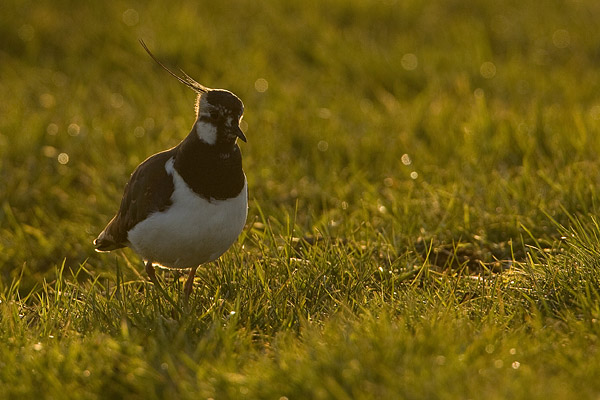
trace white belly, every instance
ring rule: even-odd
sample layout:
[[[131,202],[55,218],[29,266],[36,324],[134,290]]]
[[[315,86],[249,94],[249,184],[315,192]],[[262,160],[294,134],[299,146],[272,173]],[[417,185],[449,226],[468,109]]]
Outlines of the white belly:
[[[247,182],[237,197],[225,200],[216,200],[208,201],[200,197],[187,187],[183,179],[174,169],[172,159],[166,163],[166,170],[174,178],[174,191],[171,197],[172,204],[166,211],[153,213],[145,220],[137,224],[127,235],[133,249],[145,259],[172,268],[190,268],[217,259],[233,244],[243,229],[247,216]]]

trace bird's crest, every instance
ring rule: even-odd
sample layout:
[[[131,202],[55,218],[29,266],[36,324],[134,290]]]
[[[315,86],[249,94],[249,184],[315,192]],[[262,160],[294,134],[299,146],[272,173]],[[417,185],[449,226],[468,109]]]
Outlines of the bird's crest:
[[[145,43],[142,39],[138,39],[141,45],[154,61],[164,69],[170,74],[182,83],[190,88],[200,95],[207,93],[210,89],[199,83],[192,78],[186,73],[180,69],[178,70],[183,74],[183,78],[173,72],[154,56]]]

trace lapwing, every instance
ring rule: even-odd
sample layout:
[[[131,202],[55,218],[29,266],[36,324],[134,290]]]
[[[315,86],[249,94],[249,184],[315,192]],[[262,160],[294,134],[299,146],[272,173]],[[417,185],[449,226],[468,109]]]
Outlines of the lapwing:
[[[244,108],[242,101],[232,92],[222,89],[211,89],[201,85],[180,69],[183,76],[176,75],[153,55],[142,40],[139,41],[154,61],[182,83],[196,92],[196,119],[189,134],[175,147],[150,156],[135,169],[125,187],[123,197],[118,212],[94,241],[95,249],[100,252],[110,251],[129,246],[143,258],[148,276],[154,284],[158,285],[155,274],[153,263],[169,268],[190,269],[184,288],[186,299],[190,297],[197,267],[217,259],[236,241],[246,222],[248,205],[247,182],[242,166],[242,156],[237,142],[238,138],[246,143],[246,137],[240,126]]]

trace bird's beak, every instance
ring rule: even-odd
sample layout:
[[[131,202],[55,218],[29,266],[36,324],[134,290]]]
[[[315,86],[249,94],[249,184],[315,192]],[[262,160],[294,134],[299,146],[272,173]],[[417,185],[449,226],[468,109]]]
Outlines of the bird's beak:
[[[235,128],[234,129],[234,134],[243,141],[246,142],[247,142],[246,136],[245,135],[239,126]]]

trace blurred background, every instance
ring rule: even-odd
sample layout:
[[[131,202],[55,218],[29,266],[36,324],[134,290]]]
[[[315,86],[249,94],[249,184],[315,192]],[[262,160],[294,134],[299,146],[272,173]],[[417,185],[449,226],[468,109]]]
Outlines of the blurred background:
[[[112,270],[119,255],[96,255],[91,243],[118,208],[124,185],[136,165],[152,154],[177,144],[188,132],[194,121],[194,95],[151,61],[137,41],[142,37],[157,57],[174,69],[181,68],[204,85],[232,90],[244,101],[247,144],[241,144],[251,198],[249,221],[270,221],[284,233],[286,221],[293,220],[301,233],[328,235],[370,243],[383,239],[399,249],[433,238],[439,243],[468,242],[499,257],[511,257],[508,242],[522,238],[524,225],[536,239],[550,241],[557,235],[548,215],[565,222],[564,212],[585,213],[597,211],[600,110],[600,29],[600,2],[590,0],[546,1],[378,1],[340,0],[289,2],[284,0],[194,1],[176,3],[115,0],[108,2],[2,0],[0,7],[0,278],[4,286],[21,273],[31,282],[38,282],[58,265],[77,266],[86,262],[90,271]]]

